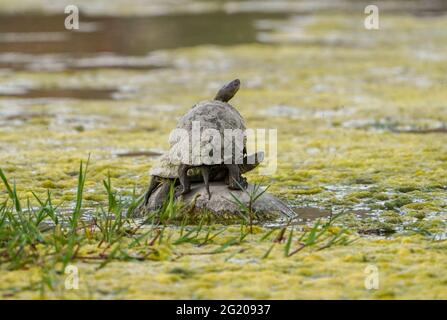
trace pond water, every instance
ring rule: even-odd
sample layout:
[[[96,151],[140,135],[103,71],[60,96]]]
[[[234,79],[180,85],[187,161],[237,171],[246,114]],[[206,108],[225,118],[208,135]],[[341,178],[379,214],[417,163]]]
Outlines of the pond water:
[[[35,89],[23,90],[23,92],[9,93],[0,93],[0,97],[4,96],[9,97],[24,99],[30,99],[53,98],[74,98],[82,100],[107,100],[112,98],[112,94],[117,91],[110,89],[68,89],[55,88],[51,89]]]
[[[309,12],[303,7],[303,11],[287,11],[287,6],[280,5],[269,10],[260,10],[254,6],[230,13],[222,11],[200,12],[200,14],[169,14],[150,16],[98,16],[81,14],[79,30],[65,30],[64,25],[66,14],[0,14],[0,71],[19,71],[23,70],[52,72],[94,69],[136,69],[151,70],[171,67],[166,61],[160,62],[149,53],[162,49],[170,49],[203,45],[228,46],[249,43],[263,43],[272,40],[264,34],[276,28],[291,28],[295,24],[307,19]],[[24,99],[45,98],[71,98],[84,100],[111,99],[118,88],[94,89],[74,89],[22,88],[17,92],[3,91],[0,84],[0,97],[7,97]],[[442,1],[425,1],[423,5],[395,7],[392,1],[386,9],[388,13],[395,12],[404,13],[420,16],[434,16],[444,14],[447,9],[447,4]],[[336,11],[341,9],[338,2],[332,7]],[[290,26],[284,23],[292,18],[294,23]],[[332,8],[328,3],[317,9]],[[360,6],[358,3],[353,3],[351,10]],[[241,1],[242,8],[250,2]]]
[[[17,69],[20,65],[20,61],[30,57],[22,54],[31,54],[35,55],[52,54],[56,59],[58,54],[65,54],[66,58],[92,57],[96,54],[112,53],[118,56],[143,56],[154,50],[193,46],[207,44],[224,46],[245,43],[257,42],[257,31],[255,22],[264,19],[284,19],[288,14],[276,14],[248,13],[226,14],[222,12],[215,12],[196,15],[192,14],[182,15],[169,15],[145,17],[129,17],[81,16],[80,29],[75,31],[65,30],[64,25],[65,15],[20,15],[0,16],[0,53],[4,57],[0,61],[2,68],[11,66]],[[132,67],[131,59],[121,59],[121,65],[117,57],[113,62],[110,54],[109,59],[103,58],[103,63],[91,60],[91,67]],[[4,53],[22,53],[15,57]],[[87,63],[76,67],[89,67]]]
[[[155,16],[147,17],[129,17],[81,16],[80,29],[75,31],[65,30],[64,25],[65,15],[0,15],[0,70],[20,70],[56,72],[65,70],[108,69],[145,69],[149,70],[169,67],[169,65],[162,64],[148,56],[151,51],[208,44],[223,46],[258,42],[257,37],[256,21],[267,19],[284,19],[288,14],[272,13],[246,13],[228,14],[221,12],[214,12],[197,15],[193,14]],[[0,97],[27,99],[46,98],[71,98],[85,100],[112,99],[116,88],[98,89],[82,89],[20,88],[11,92],[0,90]]]

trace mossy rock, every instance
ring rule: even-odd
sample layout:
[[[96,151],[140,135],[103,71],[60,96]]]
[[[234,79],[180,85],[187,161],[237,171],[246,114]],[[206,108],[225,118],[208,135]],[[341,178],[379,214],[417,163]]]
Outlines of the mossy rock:
[[[207,192],[203,183],[194,183],[191,187],[191,191],[187,194],[179,197],[175,200],[182,208],[178,218],[183,218],[185,214],[194,217],[199,218],[205,214],[212,218],[212,220],[224,222],[229,222],[246,218],[247,214],[244,208],[250,207],[250,198],[249,194],[252,193],[255,187],[253,185],[249,185],[246,191],[236,190],[232,190],[223,182],[210,182],[211,198],[208,198]],[[288,219],[296,217],[296,213],[285,203],[270,193],[264,192],[252,204],[252,218],[258,222],[262,222],[275,221],[281,219]],[[162,204],[160,194],[163,190],[157,189],[150,197],[146,206],[143,205],[135,210],[135,215],[141,217],[156,211]],[[256,194],[260,194],[263,190],[259,190]],[[240,200],[240,204],[236,203]]]

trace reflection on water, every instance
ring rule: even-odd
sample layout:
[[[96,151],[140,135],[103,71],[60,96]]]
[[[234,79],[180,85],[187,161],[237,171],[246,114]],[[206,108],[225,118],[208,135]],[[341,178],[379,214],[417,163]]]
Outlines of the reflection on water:
[[[117,68],[150,70],[169,67],[168,62],[159,61],[148,53],[156,50],[195,46],[208,44],[224,46],[264,41],[272,44],[272,38],[269,34],[272,30],[287,31],[296,35],[299,31],[299,25],[312,17],[312,10],[322,11],[325,7],[306,10],[301,6],[296,7],[292,2],[282,2],[281,6],[275,6],[270,9],[277,12],[262,12],[256,3],[247,1],[232,3],[239,9],[230,14],[225,12],[203,12],[199,14],[172,14],[156,16],[87,16],[80,14],[80,30],[72,31],[64,29],[65,15],[24,14],[10,15],[0,15],[0,71],[13,72],[22,70],[33,71],[46,71],[79,70],[101,68]],[[53,98],[104,99],[116,98],[112,89],[86,89],[45,89],[33,88],[24,92],[10,92],[0,85],[0,96],[27,98]],[[421,15],[432,14],[443,14],[447,9],[447,1],[428,0],[411,6],[398,7],[394,1],[385,2],[385,12],[390,13],[398,12]],[[362,2],[337,2],[339,6],[331,7],[326,1],[326,10],[357,10]],[[322,44],[333,46],[337,43],[330,42]]]
[[[227,45],[252,42],[256,41],[255,21],[262,19],[272,19],[285,17],[286,15],[278,14],[240,13],[236,14],[214,13],[207,13],[199,15],[174,15],[147,17],[80,17],[80,30],[70,31],[64,29],[65,15],[26,15],[0,16],[0,52],[16,52],[40,54],[45,53],[63,53],[86,54],[101,52],[111,52],[121,55],[144,55],[153,50],[192,46],[204,44]]]
[[[0,93],[0,97],[4,96],[16,98],[29,99],[52,98],[74,98],[84,100],[107,100],[113,98],[113,94],[117,91],[113,89],[93,89],[85,88],[81,89],[73,88],[50,88],[48,89],[33,89],[27,90],[23,92],[11,93]]]
[[[284,14],[269,14],[247,13],[228,14],[222,12],[197,15],[174,15],[143,17],[80,17],[80,30],[73,31],[64,29],[65,15],[22,15],[0,16],[0,69],[15,71],[25,70],[34,71],[47,71],[78,70],[99,68],[152,69],[167,67],[165,62],[158,61],[148,54],[153,50],[202,45],[202,44],[229,45],[256,42],[257,37],[256,22],[262,19],[280,19],[288,16]],[[44,98],[110,99],[115,98],[113,89],[50,89],[28,88],[22,92],[11,92],[0,89],[0,97],[23,98],[29,99]]]

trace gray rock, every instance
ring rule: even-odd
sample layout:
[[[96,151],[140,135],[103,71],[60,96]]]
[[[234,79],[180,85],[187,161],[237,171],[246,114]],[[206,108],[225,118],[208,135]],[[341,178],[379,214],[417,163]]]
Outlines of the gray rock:
[[[219,220],[230,220],[240,219],[242,212],[241,208],[233,200],[232,194],[248,207],[250,198],[246,192],[239,190],[232,190],[222,181],[210,182],[211,199],[208,200],[206,189],[203,183],[193,183],[191,187],[191,192],[185,195],[181,196],[178,200],[182,201],[187,209],[184,211],[199,213],[209,212]],[[282,201],[270,193],[265,192],[256,200],[252,207],[256,220],[264,222],[267,221],[273,221],[279,219],[286,219],[296,217],[296,213]],[[167,191],[160,188],[152,193],[146,207],[140,209],[137,214],[141,216],[155,210],[159,207],[160,197]],[[247,190],[249,194],[255,186],[249,185]]]

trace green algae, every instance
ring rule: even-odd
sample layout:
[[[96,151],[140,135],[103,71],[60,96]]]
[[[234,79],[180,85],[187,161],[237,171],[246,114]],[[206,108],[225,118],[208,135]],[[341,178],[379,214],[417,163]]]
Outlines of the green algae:
[[[42,197],[50,188],[56,205],[69,206],[76,198],[76,165],[91,152],[91,166],[85,192],[86,207],[96,208],[108,199],[101,191],[103,180],[110,174],[117,188],[129,197],[134,187],[141,193],[149,182],[148,172],[154,162],[150,157],[117,157],[118,152],[141,150],[165,150],[169,147],[167,138],[177,119],[195,102],[212,97],[219,84],[238,76],[242,81],[242,88],[233,102],[246,119],[249,128],[278,128],[278,171],[267,178],[251,172],[247,179],[272,185],[269,190],[298,207],[311,206],[339,211],[365,210],[372,215],[364,219],[349,215],[342,220],[343,226],[362,238],[348,246],[334,247],[319,251],[306,250],[286,259],[280,247],[275,245],[267,259],[261,259],[272,244],[258,239],[270,229],[259,226],[259,233],[247,237],[245,242],[231,246],[223,254],[204,254],[218,248],[239,234],[239,226],[232,227],[209,248],[185,244],[176,248],[159,244],[147,261],[114,261],[97,271],[99,261],[75,261],[81,272],[80,289],[74,292],[63,289],[63,276],[56,275],[57,285],[42,296],[35,284],[41,280],[43,271],[37,266],[6,272],[1,265],[0,292],[4,298],[183,298],[204,299],[251,298],[258,299],[323,298],[403,299],[420,298],[445,299],[447,279],[444,268],[447,262],[445,241],[433,241],[432,235],[446,233],[447,191],[447,135],[440,133],[420,134],[416,132],[397,134],[391,130],[397,126],[416,128],[433,127],[447,122],[445,81],[446,67],[445,59],[433,53],[446,51],[446,20],[441,18],[424,19],[412,16],[385,14],[382,18],[382,32],[367,33],[361,28],[363,16],[340,13],[315,13],[311,22],[301,26],[307,37],[297,42],[284,28],[271,32],[273,39],[281,39],[282,44],[251,44],[228,47],[203,46],[162,51],[154,53],[172,64],[172,68],[151,71],[125,70],[81,70],[73,72],[36,72],[24,71],[0,74],[0,84],[31,83],[37,87],[109,88],[127,84],[138,92],[128,100],[104,101],[37,101],[24,106],[4,98],[0,99],[0,114],[6,111],[28,116],[13,122],[0,120],[0,167],[16,182],[19,195],[32,198],[31,190]],[[365,268],[370,264],[377,265],[380,273],[380,290],[365,290]],[[272,114],[271,107],[288,106],[290,115]],[[99,252],[93,242],[83,254]],[[167,227],[176,239],[177,227]],[[6,192],[0,188],[0,199],[6,199]],[[287,26],[294,21],[286,21],[279,25]]]
[[[206,254],[209,248],[199,249],[187,246],[180,250],[186,253],[193,251],[196,255],[173,259],[173,252],[166,248],[165,255],[146,262],[112,262],[102,269],[95,270],[96,264],[81,261],[74,264],[80,269],[80,290],[63,290],[63,276],[56,281],[55,290],[46,291],[44,295],[32,290],[32,284],[39,281],[39,270],[35,268],[2,273],[1,290],[6,296],[28,298],[63,298],[88,299],[92,298],[137,299],[207,299],[290,299],[323,298],[383,299],[396,298],[400,299],[423,298],[445,299],[445,285],[447,281],[443,267],[447,261],[442,253],[445,249],[445,243],[432,242],[420,237],[412,236],[385,240],[379,239],[364,239],[345,247],[335,247],[326,251],[303,252],[290,258],[284,258],[282,248],[274,248],[267,259],[260,259],[271,244],[257,241],[260,236],[251,236],[242,244],[230,249],[222,254]],[[372,264],[378,267],[380,278],[380,288],[376,290],[366,290],[364,284],[366,267]]]

